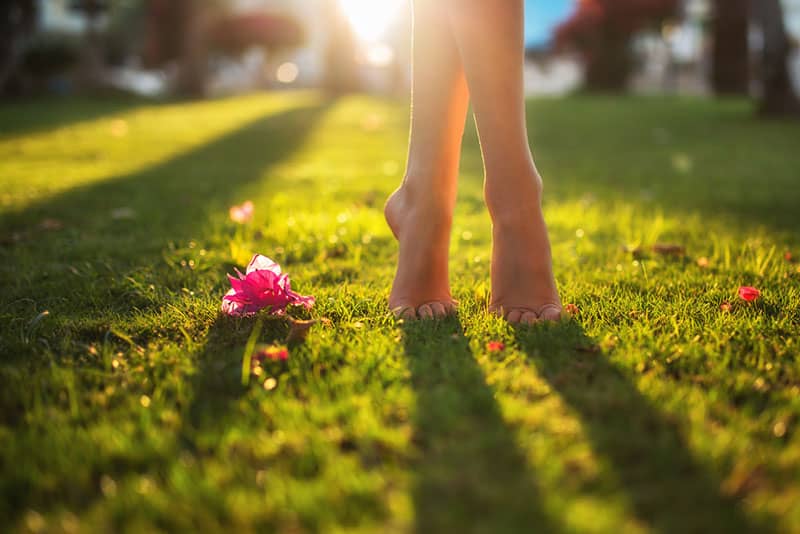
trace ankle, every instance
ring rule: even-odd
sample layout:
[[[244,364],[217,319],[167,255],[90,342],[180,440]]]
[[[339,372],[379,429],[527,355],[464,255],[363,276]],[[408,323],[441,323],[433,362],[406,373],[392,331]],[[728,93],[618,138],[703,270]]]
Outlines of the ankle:
[[[484,189],[485,202],[494,225],[502,227],[509,226],[516,226],[522,223],[530,221],[532,217],[541,212],[541,202],[543,187],[542,181],[538,173],[534,172],[524,175],[516,175],[510,178],[505,177],[499,178],[487,176]]]
[[[452,211],[455,203],[456,189],[455,183],[433,179],[429,176],[412,175],[407,173],[396,193],[402,200],[408,209],[432,207],[441,210]]]

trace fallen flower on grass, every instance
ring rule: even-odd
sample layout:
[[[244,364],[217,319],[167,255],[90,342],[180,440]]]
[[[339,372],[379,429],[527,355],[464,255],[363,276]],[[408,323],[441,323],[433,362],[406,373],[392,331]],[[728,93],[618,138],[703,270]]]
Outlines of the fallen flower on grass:
[[[504,343],[499,341],[489,341],[486,345],[486,350],[490,352],[497,352],[502,351],[505,347]]]
[[[248,222],[252,219],[254,212],[254,205],[252,201],[248,200],[241,204],[230,207],[229,212],[230,219],[235,222],[240,224],[244,224]]]
[[[747,286],[741,286],[738,290],[739,297],[746,301],[751,302],[757,299],[761,294],[759,290],[753,287]]]
[[[572,303],[569,303],[565,305],[564,310],[569,316],[575,316],[579,314],[579,309],[576,305]]]
[[[248,265],[244,275],[236,268],[237,277],[228,275],[232,288],[223,298],[222,311],[230,315],[239,316],[251,315],[265,308],[273,315],[283,315],[287,306],[292,305],[299,305],[308,309],[312,307],[315,301],[314,296],[304,296],[292,291],[289,276],[281,271],[280,266],[272,260],[260,254],[255,254]]]
[[[725,313],[729,313],[731,311],[732,307],[731,303],[727,301],[725,301],[720,304],[720,310]]]

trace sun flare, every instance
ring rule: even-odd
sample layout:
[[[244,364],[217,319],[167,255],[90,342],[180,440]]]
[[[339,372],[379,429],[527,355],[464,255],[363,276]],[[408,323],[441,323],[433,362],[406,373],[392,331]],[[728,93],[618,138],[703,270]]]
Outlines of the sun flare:
[[[402,0],[339,0],[342,10],[352,26],[354,32],[359,39],[366,42],[374,42],[380,39],[386,31],[396,16],[402,4]]]

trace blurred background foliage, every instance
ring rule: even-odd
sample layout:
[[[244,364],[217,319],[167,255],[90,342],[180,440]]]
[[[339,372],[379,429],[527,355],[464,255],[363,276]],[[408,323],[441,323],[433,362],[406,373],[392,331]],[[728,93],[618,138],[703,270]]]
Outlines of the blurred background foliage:
[[[171,96],[197,97],[294,87],[320,87],[335,93],[362,91],[406,96],[410,78],[410,2],[403,0],[139,0],[5,0],[0,7],[0,94],[5,96],[106,91],[130,91],[156,97]],[[596,92],[649,92],[747,96],[760,100],[759,111],[766,115],[799,115],[800,55],[797,50],[800,22],[800,0],[526,0],[527,47],[526,81],[530,94],[564,94],[580,90]]]

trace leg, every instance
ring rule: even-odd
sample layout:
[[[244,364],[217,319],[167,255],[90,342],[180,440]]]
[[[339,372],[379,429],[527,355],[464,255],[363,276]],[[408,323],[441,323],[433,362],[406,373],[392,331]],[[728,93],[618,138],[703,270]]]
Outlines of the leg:
[[[530,323],[540,319],[558,319],[561,314],[561,304],[552,271],[550,246],[541,206],[542,182],[532,158],[526,130],[523,83],[523,0],[504,0],[500,2],[488,2],[484,0],[446,0],[454,35],[461,54],[479,133],[485,168],[485,196],[493,223],[492,286],[492,310],[507,317],[509,321]]]
[[[387,201],[385,212],[388,223],[399,242],[399,262],[388,305],[397,314],[405,318],[442,316],[453,310],[454,304],[450,294],[448,264],[450,231],[455,199],[460,151],[468,102],[468,93],[458,50],[450,30],[446,11],[439,1],[414,0],[413,98],[410,141],[406,174],[400,187]]]

